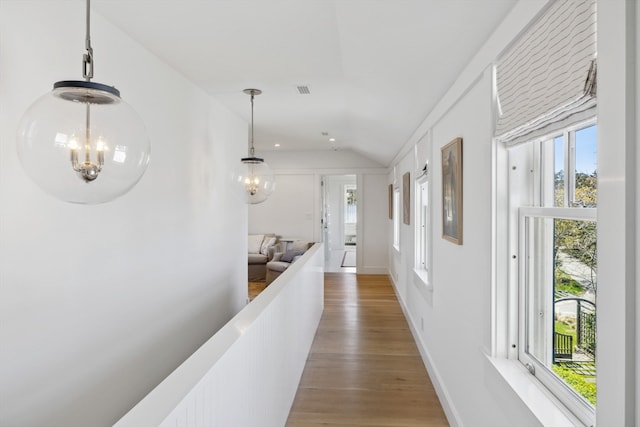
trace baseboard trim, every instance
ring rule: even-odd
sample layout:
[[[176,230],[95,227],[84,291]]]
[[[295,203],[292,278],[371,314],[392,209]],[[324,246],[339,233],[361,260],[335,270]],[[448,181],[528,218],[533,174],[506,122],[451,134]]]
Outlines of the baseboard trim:
[[[422,338],[418,332],[417,328],[409,314],[405,302],[401,297],[398,291],[398,287],[390,271],[388,271],[388,275],[391,281],[398,300],[413,337],[416,343],[423,362],[433,384],[448,421],[451,427],[463,427],[463,424],[450,396],[437,370]]]

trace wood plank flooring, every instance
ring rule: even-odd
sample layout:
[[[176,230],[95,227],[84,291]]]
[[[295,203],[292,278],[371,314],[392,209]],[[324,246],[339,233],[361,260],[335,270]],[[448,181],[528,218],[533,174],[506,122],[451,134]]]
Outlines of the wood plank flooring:
[[[251,282],[252,281],[248,282],[248,295],[249,301],[251,301],[261,293],[266,287],[266,282],[264,281],[257,281]]]
[[[291,427],[303,427],[416,426],[439,427],[449,426],[389,280],[387,276],[325,273],[325,308],[286,426]]]

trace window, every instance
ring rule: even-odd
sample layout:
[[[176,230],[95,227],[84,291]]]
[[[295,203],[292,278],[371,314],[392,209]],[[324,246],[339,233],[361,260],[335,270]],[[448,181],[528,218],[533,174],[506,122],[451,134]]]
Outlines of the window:
[[[415,243],[415,271],[427,285],[429,283],[428,274],[430,267],[429,257],[430,225],[429,190],[429,181],[427,175],[425,174],[416,180],[415,187],[415,210],[416,226],[415,230],[416,234]]]
[[[357,189],[355,184],[346,184],[344,187],[344,245],[355,247],[357,242]]]
[[[394,187],[393,196],[393,245],[396,250],[400,251],[400,217],[401,213],[400,206],[400,187]]]
[[[518,306],[514,308],[518,319],[518,335],[517,357],[560,401],[585,423],[592,423],[595,418],[596,396],[596,323],[597,266],[596,211],[597,199],[596,124],[586,123],[538,140],[514,146],[508,150],[510,215],[513,220],[510,229],[513,254],[517,254],[517,274],[512,276],[510,287],[519,295]]]

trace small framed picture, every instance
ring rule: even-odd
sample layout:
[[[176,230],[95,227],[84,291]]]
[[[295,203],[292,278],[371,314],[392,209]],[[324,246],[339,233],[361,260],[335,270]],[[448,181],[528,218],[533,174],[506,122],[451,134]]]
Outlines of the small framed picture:
[[[442,216],[443,238],[453,243],[460,245],[462,244],[463,230],[462,164],[462,138],[457,138],[441,148],[442,162]]]

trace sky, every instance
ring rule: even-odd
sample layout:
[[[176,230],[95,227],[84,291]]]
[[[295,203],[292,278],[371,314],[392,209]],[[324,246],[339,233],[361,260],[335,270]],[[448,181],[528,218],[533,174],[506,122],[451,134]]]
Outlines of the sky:
[[[597,147],[596,140],[597,126],[594,125],[587,128],[585,128],[576,132],[576,171],[591,174],[597,169]]]
[[[596,140],[597,126],[593,125],[586,128],[576,131],[576,171],[588,174],[592,174],[597,168],[597,142]],[[563,159],[563,149],[562,144],[556,143],[555,146],[555,155],[556,159]],[[563,169],[562,161],[556,162],[555,173]],[[557,142],[561,138],[556,138]]]

